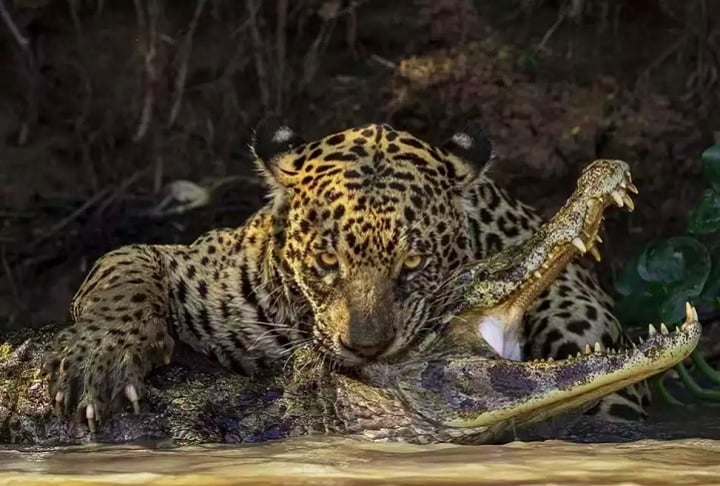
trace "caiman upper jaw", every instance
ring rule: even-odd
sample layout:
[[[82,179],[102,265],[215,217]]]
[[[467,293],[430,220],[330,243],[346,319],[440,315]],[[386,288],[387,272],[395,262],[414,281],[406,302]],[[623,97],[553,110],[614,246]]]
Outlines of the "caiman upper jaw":
[[[486,284],[477,284],[477,292],[486,296],[494,296],[494,301],[487,298],[461,313],[457,319],[475,326],[486,341],[504,358],[521,359],[519,331],[525,311],[556,279],[575,255],[590,253],[598,262],[601,256],[596,246],[603,241],[598,235],[605,209],[612,204],[633,211],[634,205],[629,193],[637,194],[638,190],[632,182],[628,166],[624,161],[600,159],[594,162],[585,169],[579,178],[576,189],[563,208],[530,239],[515,250],[510,249],[503,252],[503,257],[513,263],[490,272],[484,279]],[[514,283],[506,284],[502,281],[508,274],[521,276]],[[505,289],[506,294],[493,293],[492,288]],[[516,255],[523,255],[518,265]]]

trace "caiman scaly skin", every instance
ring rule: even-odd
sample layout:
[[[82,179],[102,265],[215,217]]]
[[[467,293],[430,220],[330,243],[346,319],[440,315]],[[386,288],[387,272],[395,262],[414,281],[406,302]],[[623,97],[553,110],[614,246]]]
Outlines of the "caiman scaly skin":
[[[603,396],[669,368],[685,358],[696,346],[701,332],[694,309],[688,305],[685,322],[670,334],[663,324],[638,346],[625,350],[602,350],[599,345],[587,348],[585,354],[563,360],[526,362],[502,359],[482,337],[483,326],[495,326],[505,340],[512,340],[524,310],[578,252],[595,251],[596,235],[604,209],[611,204],[633,207],[626,191],[634,191],[625,162],[601,160],[590,165],[580,177],[577,189],[562,209],[528,241],[466,267],[444,285],[442,313],[448,316],[426,337],[387,362],[373,363],[348,373],[327,366],[323,355],[310,348],[299,349],[286,366],[249,378],[210,365],[200,366],[202,359],[186,350],[178,350],[192,365],[171,365],[149,376],[142,413],[114,415],[91,435],[83,420],[74,422],[53,415],[52,397],[39,371],[40,360],[53,336],[53,331],[28,332],[13,337],[0,346],[0,443],[31,444],[66,444],[92,440],[108,442],[173,439],[180,442],[213,442],[246,443],[317,433],[350,434],[384,441],[484,443],[501,440],[508,430],[525,426],[568,411],[586,407]]]

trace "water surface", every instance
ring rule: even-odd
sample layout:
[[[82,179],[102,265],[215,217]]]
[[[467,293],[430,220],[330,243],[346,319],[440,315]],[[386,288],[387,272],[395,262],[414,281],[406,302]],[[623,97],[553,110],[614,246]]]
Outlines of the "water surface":
[[[485,446],[373,444],[345,438],[305,438],[255,446],[209,446],[168,449],[121,446],[55,450],[39,450],[32,452],[0,451],[0,484],[9,486],[43,484],[124,485],[143,484],[164,485],[297,484],[340,485],[405,484],[527,484],[664,484],[703,485],[720,483],[720,440],[690,439],[667,441],[648,440],[626,443],[584,444],[556,441],[527,443],[515,442],[502,446]]]
[[[563,440],[528,442],[515,441],[502,446],[416,445],[370,443],[356,439],[323,437],[291,439],[257,445],[215,445],[188,447],[170,447],[157,444],[141,446],[97,446],[20,449],[0,446],[0,486],[48,484],[106,485],[197,485],[220,486],[235,484],[290,485],[420,485],[463,484],[538,485],[542,484],[607,485],[611,484],[696,485],[720,484],[720,439],[720,409],[703,407],[655,409],[650,423],[641,425],[602,425],[585,418],[570,431],[559,435]]]

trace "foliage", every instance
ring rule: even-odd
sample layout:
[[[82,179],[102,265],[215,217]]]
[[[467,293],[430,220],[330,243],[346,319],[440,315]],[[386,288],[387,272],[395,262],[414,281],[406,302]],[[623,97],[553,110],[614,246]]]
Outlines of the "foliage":
[[[702,169],[711,187],[704,192],[697,206],[690,214],[687,226],[687,235],[673,237],[649,243],[626,267],[615,282],[615,289],[619,295],[617,313],[622,322],[630,325],[660,322],[676,325],[682,322],[685,313],[684,306],[686,300],[697,306],[720,310],[720,245],[717,240],[720,233],[720,143],[705,150],[701,157]],[[679,376],[693,394],[702,399],[720,400],[720,392],[704,390],[694,382],[687,370],[681,364],[676,367]],[[714,383],[720,383],[720,374],[709,366],[696,349],[692,357],[695,369],[703,376]],[[662,380],[655,383],[662,395],[672,402],[677,403],[662,387]]]

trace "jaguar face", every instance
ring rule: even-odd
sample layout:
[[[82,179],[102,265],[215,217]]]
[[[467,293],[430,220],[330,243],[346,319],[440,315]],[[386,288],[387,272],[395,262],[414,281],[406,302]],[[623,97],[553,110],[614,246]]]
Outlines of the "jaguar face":
[[[311,307],[314,321],[312,333],[315,345],[340,365],[352,367],[387,358],[404,350],[433,320],[429,303],[451,270],[464,261],[469,243],[463,211],[464,190],[480,176],[491,151],[486,138],[477,141],[471,133],[458,133],[442,147],[434,147],[405,132],[396,131],[387,125],[370,125],[334,134],[315,142],[305,143],[287,126],[281,124],[270,130],[257,129],[254,147],[259,166],[272,188],[278,259]]]

